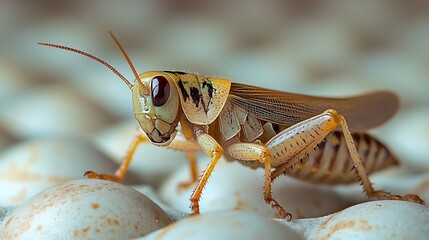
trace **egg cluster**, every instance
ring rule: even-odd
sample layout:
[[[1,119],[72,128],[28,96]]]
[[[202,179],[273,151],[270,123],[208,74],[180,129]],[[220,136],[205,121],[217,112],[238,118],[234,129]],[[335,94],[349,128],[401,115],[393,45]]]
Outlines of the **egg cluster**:
[[[399,167],[374,174],[371,178],[376,188],[400,194],[415,193],[429,203],[429,126],[427,122],[429,115],[429,47],[429,5],[424,1],[298,1],[164,1],[127,2],[77,1],[58,4],[48,1],[3,4],[0,10],[0,196],[0,239],[320,239],[427,239],[429,226],[429,208],[403,201],[367,201],[360,185],[328,186],[306,183],[284,175],[273,183],[273,195],[295,218],[290,223],[278,218],[278,213],[263,201],[264,170],[247,168],[237,162],[228,162],[221,158],[204,190],[200,205],[201,215],[189,217],[189,198],[194,186],[179,188],[180,184],[191,179],[186,154],[146,143],[140,145],[135,154],[128,173],[122,184],[82,178],[85,171],[113,174],[124,156],[137,127],[132,111],[131,92],[116,76],[93,61],[65,52],[38,46],[36,42],[51,42],[70,46],[87,51],[107,61],[132,80],[132,75],[120,53],[105,33],[110,28],[119,39],[140,72],[152,70],[178,70],[226,78],[234,81],[277,90],[322,96],[341,97],[383,89],[396,92],[401,99],[402,106],[397,115],[386,124],[370,131],[389,147],[402,163]],[[204,170],[210,159],[202,153],[198,155],[199,171]]]

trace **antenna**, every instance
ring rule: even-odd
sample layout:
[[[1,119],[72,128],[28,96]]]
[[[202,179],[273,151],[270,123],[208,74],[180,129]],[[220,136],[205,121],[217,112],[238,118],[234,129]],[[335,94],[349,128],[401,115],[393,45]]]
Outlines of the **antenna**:
[[[114,73],[123,81],[127,84],[127,86],[131,89],[133,86],[123,75],[112,66],[105,61],[97,57],[83,51],[73,48],[61,45],[48,43],[37,43],[40,45],[56,48],[69,51],[85,56],[94,60],[105,66],[111,70]]]
[[[112,38],[117,46],[120,50],[125,58],[135,77],[138,82],[139,82],[140,86],[144,87],[145,86],[142,82],[132,62],[127,54],[119,42],[110,30],[109,29],[109,34]]]
[[[112,66],[105,61],[95,56],[80,50],[73,48],[61,45],[48,43],[44,43],[40,42],[39,45],[41,45],[56,48],[73,52],[84,56],[92,59],[105,66],[111,70],[114,73],[131,89],[132,89],[133,85],[118,71]],[[115,43],[122,53],[126,60],[134,75],[136,79],[139,83],[142,88],[142,92],[147,93],[149,90],[147,86],[147,84],[143,84],[143,83],[139,77],[136,70],[127,54],[116,38],[111,31],[109,31],[109,35],[111,36]]]

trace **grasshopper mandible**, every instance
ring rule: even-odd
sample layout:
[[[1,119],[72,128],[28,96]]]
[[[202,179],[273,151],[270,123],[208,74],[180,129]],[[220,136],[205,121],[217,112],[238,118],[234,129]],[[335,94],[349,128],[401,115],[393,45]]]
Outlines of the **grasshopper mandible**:
[[[90,178],[97,178],[119,181],[123,179],[137,146],[141,143],[146,142],[188,152],[192,178],[190,183],[198,181],[190,199],[192,214],[199,214],[199,201],[204,187],[219,159],[223,154],[227,160],[237,160],[241,163],[252,168],[261,167],[265,169],[264,200],[279,212],[280,217],[292,219],[292,215],[285,210],[273,197],[271,191],[272,180],[280,175],[285,174],[311,182],[336,184],[360,181],[368,198],[404,200],[424,204],[423,200],[413,193],[402,196],[374,190],[368,177],[369,173],[397,164],[396,159],[383,144],[364,131],[377,126],[388,120],[398,109],[398,98],[391,92],[377,92],[355,97],[339,99],[308,96],[277,91],[232,82],[227,79],[208,77],[177,71],[150,71],[138,75],[129,57],[113,34],[108,32],[126,59],[135,77],[134,85],[108,63],[92,55],[76,49],[60,45],[45,43],[38,44],[70,51],[86,56],[106,66],[125,82],[131,90],[135,117],[140,126],[121,165],[113,176],[89,171],[84,175]],[[211,162],[198,180],[197,169],[193,153],[201,150],[211,158]]]

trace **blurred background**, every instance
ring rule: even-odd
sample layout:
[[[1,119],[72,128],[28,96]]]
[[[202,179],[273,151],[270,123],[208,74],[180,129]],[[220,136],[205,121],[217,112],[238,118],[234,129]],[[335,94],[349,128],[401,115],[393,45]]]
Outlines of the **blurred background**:
[[[57,43],[87,51],[107,61],[127,77],[133,79],[132,74],[121,54],[107,34],[107,30],[112,30],[125,48],[139,72],[151,70],[177,70],[195,72],[203,75],[223,77],[239,82],[291,92],[334,97],[348,96],[386,88],[397,93],[402,101],[400,113],[391,121],[373,132],[419,172],[422,166],[428,169],[426,161],[429,150],[429,127],[426,120],[429,116],[429,2],[424,0],[382,0],[344,1],[276,0],[256,1],[223,0],[213,1],[181,0],[143,1],[30,1],[1,1],[0,13],[0,151],[5,151],[10,147],[27,140],[56,137],[87,138],[124,121],[132,121],[133,115],[130,92],[126,85],[106,68],[91,60],[69,52],[38,46],[37,42]],[[132,131],[123,134],[133,135]]]

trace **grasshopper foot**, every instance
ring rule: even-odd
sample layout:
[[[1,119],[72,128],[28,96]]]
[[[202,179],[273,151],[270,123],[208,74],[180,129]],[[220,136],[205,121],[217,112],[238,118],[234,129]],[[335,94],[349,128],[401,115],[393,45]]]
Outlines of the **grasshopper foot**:
[[[100,179],[107,180],[115,182],[119,182],[122,180],[118,178],[118,177],[106,174],[99,174],[95,172],[91,171],[87,171],[84,175],[86,178],[91,179]]]
[[[270,204],[272,207],[273,208],[277,209],[278,212],[280,216],[288,221],[291,221],[293,217],[293,215],[285,210],[276,200],[272,199],[266,199],[266,203]]]
[[[404,196],[396,195],[392,194],[388,192],[382,191],[374,191],[371,195],[370,197],[372,197],[376,198],[380,200],[399,200],[412,202],[420,204],[425,205],[425,201],[421,199],[418,195],[412,194],[408,194]]]

